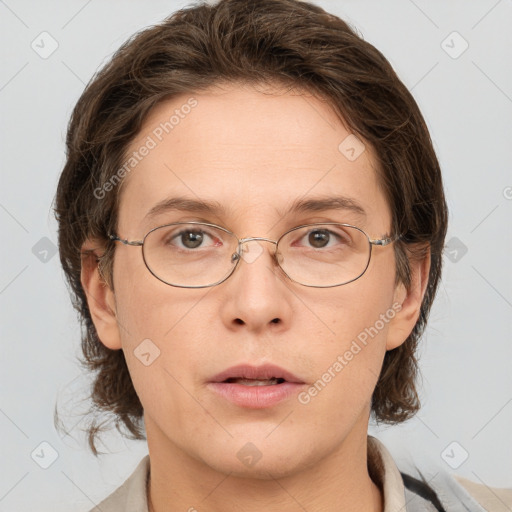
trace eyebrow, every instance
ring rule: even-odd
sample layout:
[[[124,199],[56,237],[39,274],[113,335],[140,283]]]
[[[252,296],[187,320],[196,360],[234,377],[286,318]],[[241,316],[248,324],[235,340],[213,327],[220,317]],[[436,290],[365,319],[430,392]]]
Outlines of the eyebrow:
[[[339,196],[315,197],[295,200],[286,214],[290,214],[316,212],[321,212],[331,210],[342,210],[349,211],[361,217],[366,218],[366,212],[361,204],[353,198],[337,195]],[[217,201],[212,201],[181,197],[171,197],[159,202],[148,211],[144,218],[152,218],[158,215],[172,211],[179,211],[197,213],[206,213],[218,216],[226,214],[226,208]],[[276,211],[280,216],[284,216],[283,212],[276,209]]]
[[[293,202],[291,206],[290,213],[320,212],[330,210],[345,210],[357,214],[358,216],[366,218],[366,212],[361,204],[356,199],[337,195],[339,196],[318,197],[306,199],[298,199]]]

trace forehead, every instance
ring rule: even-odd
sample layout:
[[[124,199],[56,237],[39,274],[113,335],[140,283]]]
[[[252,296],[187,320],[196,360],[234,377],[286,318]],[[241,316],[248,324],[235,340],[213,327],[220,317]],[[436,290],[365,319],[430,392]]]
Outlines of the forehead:
[[[349,131],[325,102],[303,92],[257,90],[250,86],[227,85],[194,94],[183,94],[160,103],[148,115],[138,135],[128,147],[126,159],[131,161],[122,189],[119,213],[119,231],[139,236],[165,218],[165,208],[158,208],[165,202],[176,197],[215,204],[215,217],[205,217],[205,211],[201,212],[201,218],[221,222],[261,224],[262,228],[284,217],[289,209],[312,198],[342,197],[364,209],[366,218],[382,224],[389,220],[389,210],[379,186],[371,149]],[[357,208],[347,208],[347,220],[354,219]]]

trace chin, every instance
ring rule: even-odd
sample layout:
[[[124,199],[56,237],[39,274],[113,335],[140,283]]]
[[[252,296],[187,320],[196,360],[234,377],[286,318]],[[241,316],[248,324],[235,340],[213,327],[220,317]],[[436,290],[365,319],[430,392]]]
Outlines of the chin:
[[[279,454],[274,454],[270,457],[262,458],[251,466],[243,464],[236,459],[234,462],[232,456],[223,463],[217,459],[213,462],[212,469],[221,473],[228,474],[232,477],[260,480],[270,480],[279,479],[292,476],[298,473],[308,465],[304,461],[302,464],[299,460],[287,461],[283,461]]]
[[[247,435],[242,439],[232,439],[229,443],[225,443],[222,451],[216,450],[201,457],[202,461],[216,471],[236,477],[263,480],[271,480],[291,476],[300,472],[315,462],[311,459],[319,456],[318,452],[309,453],[304,449],[304,445],[311,447],[311,443],[302,442],[298,440],[294,443],[284,443],[282,439],[277,439],[274,444],[260,435],[261,442],[257,440],[253,442],[247,440]]]

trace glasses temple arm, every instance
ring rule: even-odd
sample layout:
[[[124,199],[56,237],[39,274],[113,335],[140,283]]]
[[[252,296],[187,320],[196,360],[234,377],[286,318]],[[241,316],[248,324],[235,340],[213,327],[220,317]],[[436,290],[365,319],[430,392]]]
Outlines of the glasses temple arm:
[[[143,245],[143,241],[130,241],[126,239],[122,239],[119,237],[111,234],[108,236],[110,240],[120,242],[126,245],[137,246],[141,246]]]

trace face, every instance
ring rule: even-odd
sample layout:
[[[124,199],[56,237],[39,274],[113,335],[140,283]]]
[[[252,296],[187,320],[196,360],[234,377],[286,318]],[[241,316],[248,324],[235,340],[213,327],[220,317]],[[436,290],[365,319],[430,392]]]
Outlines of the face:
[[[154,277],[144,264],[140,247],[116,245],[113,276],[115,294],[111,296],[119,336],[100,336],[109,347],[123,349],[136,390],[142,403],[150,450],[179,455],[222,472],[265,478],[292,474],[338,453],[349,439],[366,439],[370,402],[386,349],[397,342],[393,334],[398,318],[396,303],[401,297],[395,285],[393,246],[373,248],[370,264],[364,275],[353,283],[331,288],[303,287],[284,276],[273,260],[274,244],[260,241],[262,252],[252,261],[241,260],[232,277],[215,287],[190,289],[168,286]],[[391,212],[379,185],[369,145],[356,159],[340,145],[350,134],[326,104],[309,95],[290,92],[268,93],[248,87],[232,85],[183,96],[159,104],[151,113],[128,152],[138,151],[151,138],[155,142],[124,180],[120,201],[118,235],[125,240],[141,240],[150,229],[173,222],[202,221],[219,225],[242,237],[263,237],[276,240],[287,230],[305,223],[334,222],[354,224],[376,239],[389,234]],[[259,386],[212,384],[216,376],[238,365],[256,367],[254,376],[268,377],[259,367],[272,364],[289,373],[284,391],[274,391],[271,385]],[[295,201],[342,196],[360,204],[365,213],[342,207],[313,211],[290,211]],[[146,215],[158,202],[177,197],[218,203],[218,211],[162,210],[153,215]],[[261,457],[255,465],[248,462],[250,457]],[[174,115],[172,130],[165,124]]]

